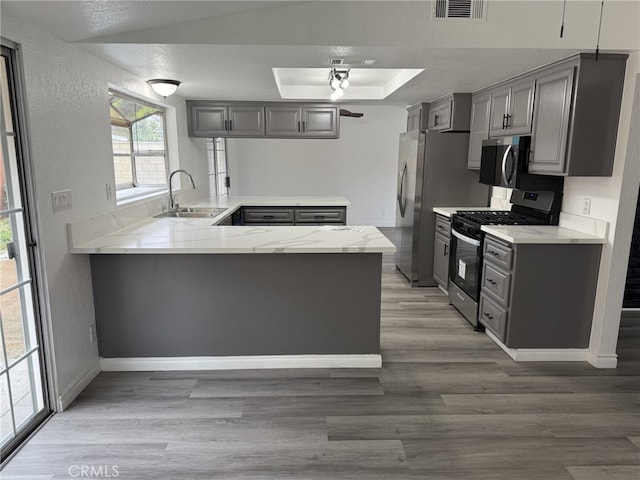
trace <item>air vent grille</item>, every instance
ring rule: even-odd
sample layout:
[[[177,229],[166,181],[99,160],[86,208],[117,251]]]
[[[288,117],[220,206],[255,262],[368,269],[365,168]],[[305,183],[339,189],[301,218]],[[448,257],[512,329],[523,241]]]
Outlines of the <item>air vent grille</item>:
[[[434,18],[439,20],[448,19],[464,20],[483,21],[485,18],[485,0],[436,0],[434,8]]]
[[[336,57],[334,58],[330,58],[328,63],[331,65],[375,65],[378,61],[377,59],[367,58],[367,59],[351,57]]]

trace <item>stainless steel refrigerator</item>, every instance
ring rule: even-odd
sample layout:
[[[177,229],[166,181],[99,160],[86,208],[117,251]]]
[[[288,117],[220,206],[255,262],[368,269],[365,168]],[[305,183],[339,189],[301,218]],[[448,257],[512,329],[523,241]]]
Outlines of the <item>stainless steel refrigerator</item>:
[[[396,208],[396,226],[399,230],[399,243],[396,254],[396,266],[408,279],[412,286],[424,287],[437,286],[433,276],[435,221],[434,207],[487,206],[489,201],[489,187],[479,183],[479,172],[467,169],[469,133],[443,133],[413,130],[400,135],[397,203]]]

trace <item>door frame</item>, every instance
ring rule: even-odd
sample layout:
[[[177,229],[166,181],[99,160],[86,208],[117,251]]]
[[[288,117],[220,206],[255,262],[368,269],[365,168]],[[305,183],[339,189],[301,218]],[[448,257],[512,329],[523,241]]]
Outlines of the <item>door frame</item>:
[[[18,174],[24,210],[25,229],[29,246],[29,266],[32,276],[32,293],[36,336],[41,347],[40,366],[42,381],[44,409],[31,420],[27,427],[3,448],[0,468],[5,465],[15,454],[27,439],[37,431],[56,410],[56,396],[57,390],[55,366],[53,351],[53,340],[49,313],[46,307],[49,303],[42,251],[39,239],[35,181],[29,146],[28,119],[25,101],[25,86],[21,45],[0,36],[1,53],[7,53],[9,72],[9,82],[13,89],[10,99],[14,113],[14,130],[16,134],[16,146],[18,157]]]

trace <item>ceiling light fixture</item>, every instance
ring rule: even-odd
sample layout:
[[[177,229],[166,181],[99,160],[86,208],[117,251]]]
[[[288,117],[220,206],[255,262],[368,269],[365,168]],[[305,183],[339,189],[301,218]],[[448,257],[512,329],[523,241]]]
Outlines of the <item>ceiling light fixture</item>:
[[[174,93],[177,89],[181,82],[176,80],[162,79],[151,79],[146,82],[150,85],[154,91],[156,93],[166,99],[166,98]]]
[[[330,71],[329,76],[329,85],[333,92],[331,95],[331,99],[336,99],[341,97],[344,95],[344,91],[349,85],[349,70],[338,70],[334,68]]]

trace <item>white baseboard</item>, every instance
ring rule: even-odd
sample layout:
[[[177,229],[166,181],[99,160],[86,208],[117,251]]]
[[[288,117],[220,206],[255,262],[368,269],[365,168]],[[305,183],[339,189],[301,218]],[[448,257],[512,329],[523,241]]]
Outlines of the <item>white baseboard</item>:
[[[64,411],[75,399],[89,384],[101,371],[101,367],[100,363],[96,363],[83,375],[64,393],[57,398],[56,410],[58,413]]]
[[[507,347],[490,331],[486,329],[486,334],[506,353],[515,361],[527,362],[528,361],[589,361],[588,357],[589,353],[587,349],[516,349]]]
[[[596,355],[590,352],[589,352],[587,356],[587,361],[592,365],[597,368],[617,368],[617,354],[601,355]]]
[[[246,369],[277,369],[300,368],[378,368],[382,366],[382,359],[380,354],[345,355],[275,355],[253,356],[161,357],[105,358],[100,358],[100,365],[103,371],[160,371],[183,370],[223,370]]]

